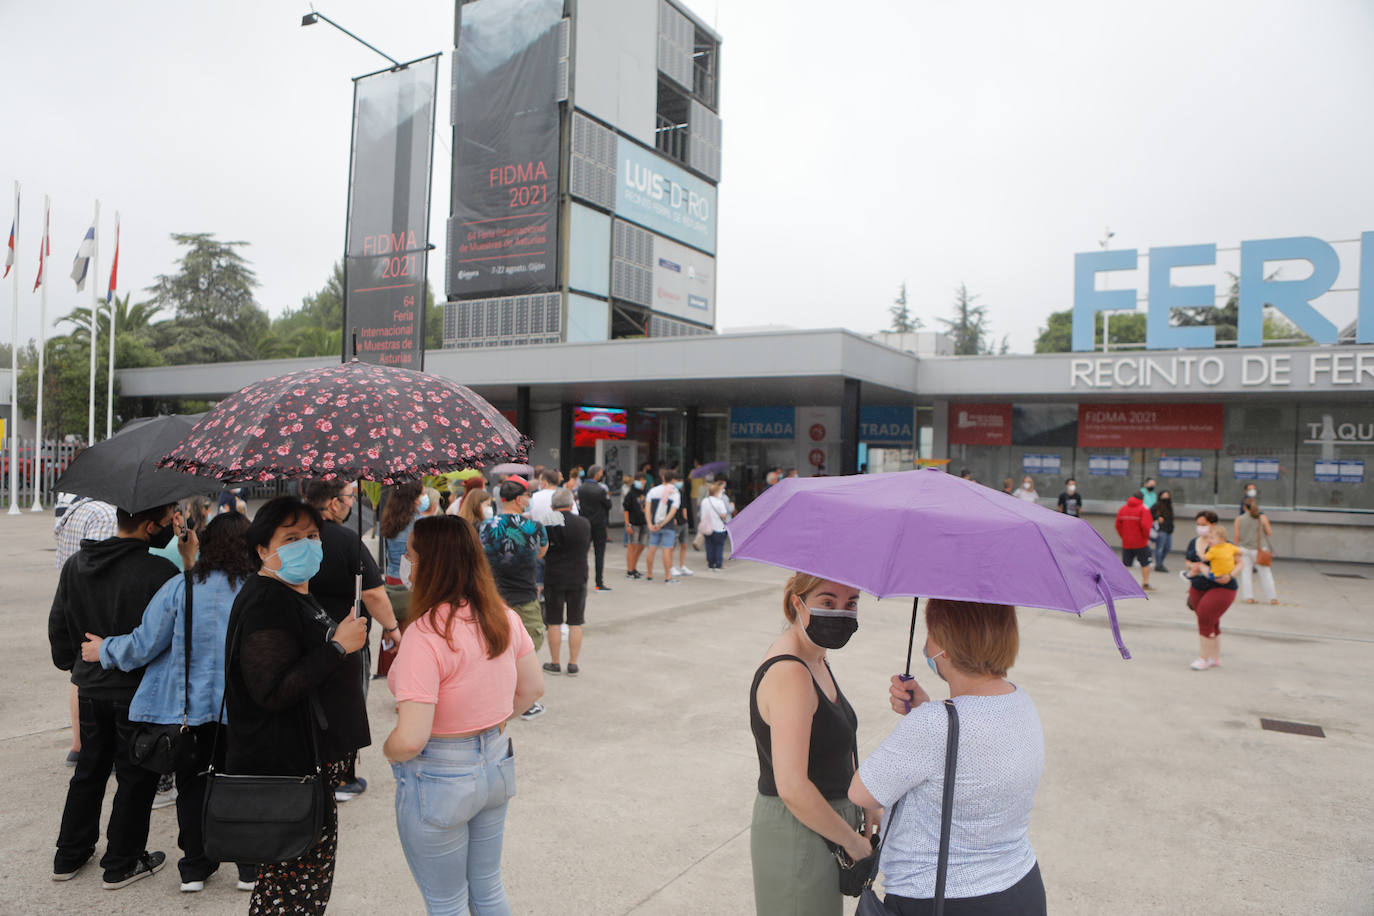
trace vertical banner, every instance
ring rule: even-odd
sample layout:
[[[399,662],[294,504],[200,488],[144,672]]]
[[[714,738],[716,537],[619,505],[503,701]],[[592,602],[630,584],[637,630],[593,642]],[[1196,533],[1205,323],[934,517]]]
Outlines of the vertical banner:
[[[1013,412],[1011,403],[956,403],[949,406],[948,441],[950,445],[1010,445],[1012,440],[1012,428]]]
[[[423,369],[429,212],[438,54],[355,79],[353,129],[345,268],[343,359],[353,356],[353,331],[357,332],[357,357],[364,362],[417,370]]]
[[[524,0],[516,13],[506,0],[475,0],[459,6],[461,20],[454,67],[454,136],[446,292],[449,299],[543,292],[557,288],[557,243],[560,140],[559,72],[562,43],[563,0]]]

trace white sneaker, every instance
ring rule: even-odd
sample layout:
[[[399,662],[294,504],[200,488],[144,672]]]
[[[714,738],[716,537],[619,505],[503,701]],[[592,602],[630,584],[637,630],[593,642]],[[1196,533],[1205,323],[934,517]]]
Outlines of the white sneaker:
[[[204,881],[191,881],[180,883],[180,891],[184,893],[194,893],[203,891],[205,886]]]
[[[694,575],[693,571],[689,568],[684,565],[680,567],[680,574],[682,575],[689,576]]]
[[[240,891],[249,892],[253,891],[256,886],[256,880],[250,881],[238,880],[236,883],[236,889]]]
[[[676,566],[673,566],[670,571],[672,576],[679,576],[684,574],[681,568]]]
[[[1212,666],[1206,658],[1199,657],[1190,664],[1190,669],[1198,671],[1205,670]]]

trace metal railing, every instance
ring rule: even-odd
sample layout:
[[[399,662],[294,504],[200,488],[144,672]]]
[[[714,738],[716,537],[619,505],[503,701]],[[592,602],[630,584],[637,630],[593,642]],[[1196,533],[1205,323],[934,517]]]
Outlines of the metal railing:
[[[655,144],[658,150],[681,162],[687,162],[688,128],[687,123],[678,123],[661,115],[656,115]]]
[[[42,502],[44,507],[51,507],[55,499],[53,488],[56,481],[85,443],[54,442],[48,441],[42,445]],[[38,468],[36,441],[32,439],[19,439],[17,463],[18,469],[18,482],[17,491],[19,508],[27,510],[32,506],[34,497],[34,483]],[[7,436],[0,447],[0,498],[4,501],[0,508],[7,510],[10,504],[10,481],[11,441]]]

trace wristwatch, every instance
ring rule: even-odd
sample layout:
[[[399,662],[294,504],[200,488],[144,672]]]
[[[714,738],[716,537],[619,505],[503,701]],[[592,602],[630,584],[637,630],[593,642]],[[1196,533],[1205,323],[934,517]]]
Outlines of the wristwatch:
[[[337,652],[340,657],[344,657],[348,654],[346,649],[336,640],[331,639],[328,644]]]

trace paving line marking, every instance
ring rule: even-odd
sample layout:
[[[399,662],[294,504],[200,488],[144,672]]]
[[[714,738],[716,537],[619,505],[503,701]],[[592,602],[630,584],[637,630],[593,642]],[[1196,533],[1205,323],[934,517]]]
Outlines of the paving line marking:
[[[625,916],[627,916],[646,904],[710,856],[749,831],[752,827],[746,826],[739,831],[722,842],[688,865],[675,875],[625,911]]]

